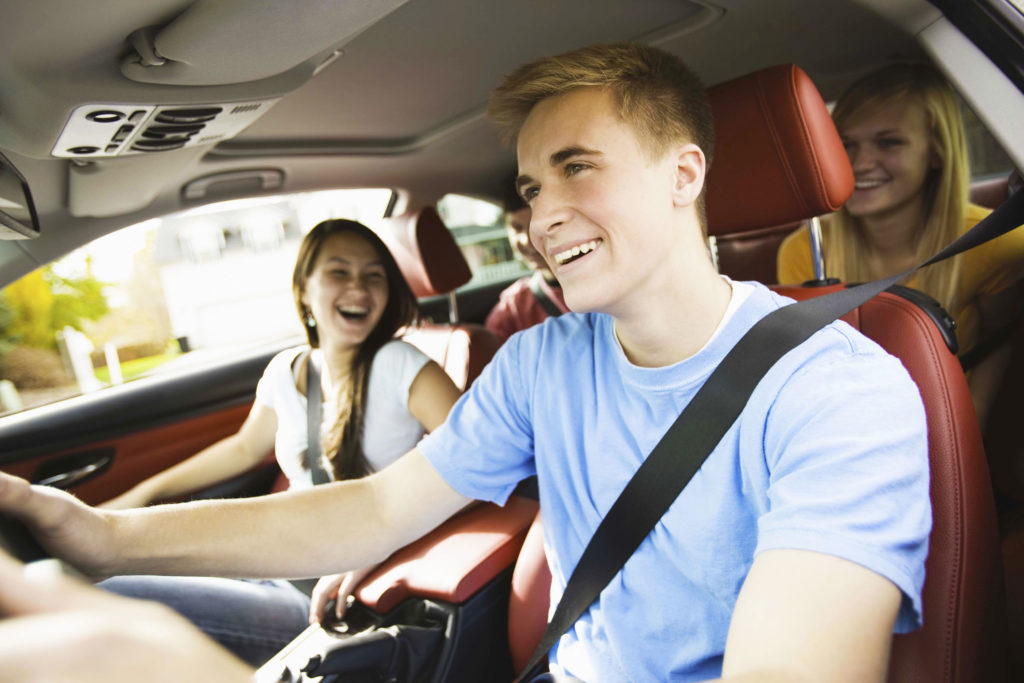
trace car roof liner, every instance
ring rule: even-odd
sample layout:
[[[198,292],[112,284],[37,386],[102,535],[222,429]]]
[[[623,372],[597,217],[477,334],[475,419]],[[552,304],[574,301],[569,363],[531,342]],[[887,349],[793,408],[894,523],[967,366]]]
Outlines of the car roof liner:
[[[324,52],[328,59],[337,54],[341,46],[408,1],[406,0],[348,0],[342,4],[332,0],[294,0],[289,3],[241,0],[199,0],[163,28],[147,27],[133,33],[130,40],[134,49],[121,61],[121,74],[132,80],[145,83],[193,86],[221,85],[259,80],[297,69],[300,82],[311,77],[323,61]],[[253,44],[259,45],[260,59],[251,59]]]

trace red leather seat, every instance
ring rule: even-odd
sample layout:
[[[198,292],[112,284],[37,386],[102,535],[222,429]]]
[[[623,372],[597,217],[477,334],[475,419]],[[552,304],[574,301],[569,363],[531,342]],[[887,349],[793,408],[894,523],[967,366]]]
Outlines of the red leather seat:
[[[759,228],[741,232],[712,234],[720,272],[735,280],[755,280],[768,285],[778,284],[776,263],[778,250],[784,238],[794,231],[802,227],[802,223],[790,223],[782,225]],[[1009,178],[1005,175],[972,183],[970,190],[970,202],[994,209],[1007,198]]]
[[[910,634],[895,636],[888,680],[901,682],[952,681],[996,681],[1005,680],[1005,607],[998,530],[988,467],[967,383],[958,360],[949,350],[936,324],[918,305],[889,292],[877,296],[843,318],[901,360],[919,387],[927,415],[932,485],[933,520],[923,599],[924,627]],[[797,298],[819,295],[815,288],[780,288],[780,293]]]
[[[1004,603],[994,502],[979,430],[963,374],[931,319],[913,303],[885,292],[844,318],[902,360],[921,391],[927,415],[932,484],[933,524],[923,597],[924,628],[894,638],[888,679],[895,682],[920,681],[979,682],[1005,679]],[[799,221],[835,210],[852,192],[852,174],[845,152],[815,86],[800,69],[789,65],[766,69],[710,89],[718,140],[708,186],[709,234],[726,235]],[[510,644],[517,667],[522,667],[541,635],[545,625],[534,616],[547,610],[547,576],[542,544],[529,541],[537,534],[532,529],[513,574],[513,595],[510,607]],[[787,289],[783,293],[798,297],[815,296],[828,289]]]
[[[433,207],[425,207],[383,221],[380,236],[385,241],[417,298],[452,293],[458,287],[468,282],[472,276],[469,266],[454,239]],[[461,389],[465,390],[479,374],[501,344],[500,340],[480,324],[453,322],[448,324],[426,323],[406,334],[403,338],[419,348],[438,363]]]
[[[781,243],[789,234],[802,227],[803,223],[790,223],[784,225],[752,230],[740,233],[712,235],[714,250],[717,255],[718,271],[734,280],[754,280],[767,285],[777,284],[776,258]]]
[[[518,674],[528,663],[546,628],[548,616],[551,578],[544,551],[541,516],[538,512],[523,542],[512,577],[508,615],[509,648],[514,669]]]

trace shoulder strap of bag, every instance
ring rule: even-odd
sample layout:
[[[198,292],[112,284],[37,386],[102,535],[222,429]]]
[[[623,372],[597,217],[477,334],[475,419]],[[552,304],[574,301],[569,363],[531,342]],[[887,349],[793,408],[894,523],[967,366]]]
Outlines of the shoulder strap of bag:
[[[1018,192],[966,233],[925,262],[900,274],[782,307],[762,318],[737,342],[686,407],[629,482],[597,528],[570,577],[564,593],[539,644],[517,683],[533,670],[567,629],[585,612],[655,526],[741,412],[754,388],[777,360],[811,336],[816,331],[880,293],[919,268],[946,259],[1003,234],[1024,223],[1024,192]]]
[[[539,273],[535,273],[530,279],[529,283],[531,291],[538,302],[547,314],[552,317],[557,317],[563,313],[542,288],[540,281],[542,277]]]
[[[331,481],[330,477],[322,465],[320,431],[322,420],[322,404],[321,383],[319,369],[314,361],[313,351],[311,348],[306,357],[307,439],[306,461],[312,476],[313,484],[317,485]]]

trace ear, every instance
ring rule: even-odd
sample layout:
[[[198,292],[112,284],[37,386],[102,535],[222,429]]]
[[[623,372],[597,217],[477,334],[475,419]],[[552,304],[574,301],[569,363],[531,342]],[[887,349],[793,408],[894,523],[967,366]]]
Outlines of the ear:
[[[670,158],[673,164],[673,186],[672,191],[673,205],[679,208],[693,205],[703,189],[706,171],[706,159],[703,152],[695,143],[685,143],[675,148],[671,153]]]

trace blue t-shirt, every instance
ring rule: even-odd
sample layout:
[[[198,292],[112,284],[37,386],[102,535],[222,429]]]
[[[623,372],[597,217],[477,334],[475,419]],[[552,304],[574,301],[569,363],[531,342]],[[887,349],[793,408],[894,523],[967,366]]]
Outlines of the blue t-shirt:
[[[719,677],[728,628],[739,591],[757,552],[777,548],[812,550],[852,560],[890,579],[904,594],[895,630],[905,632],[921,624],[920,599],[931,519],[925,416],[918,391],[899,361],[841,321],[831,325],[782,358],[760,382],[743,412],[654,530],[586,613],[560,640],[551,657],[553,667],[586,681],[688,681]],[[567,314],[512,336],[445,421],[419,447],[448,483],[465,496],[503,503],[521,479],[537,473],[547,556],[552,574],[551,606],[556,604],[590,537],[629,479],[730,348],[761,316],[791,301],[753,283],[733,283],[753,290],[699,353],[670,367],[642,368],[628,362],[615,336],[611,318],[601,314]]]

